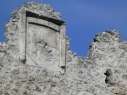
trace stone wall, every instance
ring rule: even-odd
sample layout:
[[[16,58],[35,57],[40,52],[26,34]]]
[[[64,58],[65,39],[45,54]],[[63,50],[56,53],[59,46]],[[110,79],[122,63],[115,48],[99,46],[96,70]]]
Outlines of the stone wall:
[[[111,30],[107,31],[97,34],[95,38],[90,46],[88,57],[84,58],[79,57],[74,54],[69,48],[69,40],[65,34],[66,29],[64,23],[60,17],[57,12],[56,12],[49,6],[44,4],[28,3],[16,11],[13,15],[9,22],[6,26],[6,44],[0,46],[0,95],[127,95],[127,43],[120,40],[120,34]]]

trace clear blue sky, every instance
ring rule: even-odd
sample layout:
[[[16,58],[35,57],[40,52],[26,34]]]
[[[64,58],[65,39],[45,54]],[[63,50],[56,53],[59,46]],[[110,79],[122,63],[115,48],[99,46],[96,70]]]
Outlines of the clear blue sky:
[[[71,49],[79,55],[83,55],[81,56],[87,55],[88,47],[92,41],[92,39],[95,35],[98,32],[102,32],[107,29],[112,28],[114,28],[120,31],[122,39],[127,40],[127,0],[43,0],[44,3],[47,3],[54,7],[57,11],[61,12],[62,15],[67,24],[67,34],[70,38],[71,39],[70,43]],[[13,10],[22,5],[26,0],[2,0],[0,3],[0,41],[4,41],[4,30],[5,32],[4,26],[7,22],[9,19],[12,10]]]

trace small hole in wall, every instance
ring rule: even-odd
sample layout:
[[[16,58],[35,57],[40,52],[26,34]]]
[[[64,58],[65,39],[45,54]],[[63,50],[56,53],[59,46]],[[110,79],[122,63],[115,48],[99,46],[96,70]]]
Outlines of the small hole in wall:
[[[65,66],[61,66],[62,69],[66,69],[66,67]]]
[[[112,84],[112,73],[111,69],[107,69],[105,73],[103,74],[106,76],[105,81],[106,84]]]
[[[51,84],[51,87],[56,87],[56,85],[55,84]]]
[[[24,64],[26,63],[26,59],[20,61]]]
[[[111,69],[107,69],[105,73],[103,73],[107,76],[111,76],[112,74],[112,73]]]

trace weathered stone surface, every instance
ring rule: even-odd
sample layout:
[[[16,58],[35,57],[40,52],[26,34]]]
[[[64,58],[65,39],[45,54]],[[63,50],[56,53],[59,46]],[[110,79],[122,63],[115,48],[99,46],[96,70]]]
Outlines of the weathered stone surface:
[[[9,22],[6,26],[6,40],[7,38],[6,44],[1,44],[0,47],[0,95],[127,95],[127,42],[121,42],[119,33],[112,31],[108,31],[97,34],[95,38],[90,47],[89,53],[87,58],[82,58],[75,55],[69,48],[69,41],[65,34],[65,26],[59,15],[49,6],[44,4],[28,3],[13,13],[13,15]]]

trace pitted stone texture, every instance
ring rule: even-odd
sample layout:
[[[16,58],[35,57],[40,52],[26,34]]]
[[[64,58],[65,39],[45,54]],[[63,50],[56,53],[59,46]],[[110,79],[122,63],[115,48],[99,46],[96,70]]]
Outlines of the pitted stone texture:
[[[34,2],[30,2],[26,3],[23,7],[16,9],[18,10],[13,11],[12,15],[13,14],[16,18],[17,12],[22,12],[20,11],[25,10],[33,12],[44,16],[52,18],[61,20],[61,18],[60,13],[55,11],[51,6],[47,4],[43,4]]]
[[[97,34],[90,48],[88,57],[84,58],[84,59],[80,57],[75,55],[69,48],[69,43],[68,39],[62,35],[61,43],[66,38],[66,42],[67,46],[65,49],[67,50],[65,55],[66,65],[61,68],[65,70],[64,74],[52,72],[49,68],[56,70],[59,68],[55,68],[55,64],[58,64],[58,59],[54,56],[58,56],[58,50],[55,46],[52,40],[50,43],[52,47],[48,46],[45,41],[36,39],[40,37],[38,37],[31,39],[32,42],[37,42],[36,46],[31,47],[26,50],[32,48],[36,55],[40,53],[45,54],[42,56],[34,56],[34,61],[37,57],[38,65],[30,65],[31,63],[36,64],[36,62],[32,61],[27,64],[22,64],[21,60],[18,56],[22,53],[22,47],[24,39],[23,31],[25,30],[25,27],[20,28],[22,23],[25,19],[24,16],[25,10],[26,10],[55,19],[60,19],[59,15],[50,7],[46,5],[33,3],[28,3],[15,12],[9,22],[6,26],[6,36],[7,40],[6,43],[6,47],[0,49],[0,95],[127,95],[127,42],[121,42],[119,33],[112,31],[108,31]],[[44,22],[40,20],[29,18],[29,21],[37,22],[42,24],[51,25],[52,28],[58,30],[59,27],[52,24],[48,22]],[[32,30],[37,30],[42,31],[41,26],[31,27],[29,35],[33,34]],[[46,57],[48,61],[38,61],[42,59]],[[47,35],[45,39],[49,40],[48,37],[52,37]],[[49,28],[49,35],[53,34],[52,33]],[[48,62],[44,67],[42,64]],[[36,49],[40,49],[39,53]],[[62,49],[65,46],[63,45]]]
[[[109,42],[107,43],[114,41],[112,42],[116,41],[120,41],[120,34],[117,32],[112,32],[112,30],[110,31],[108,31],[100,33],[97,34],[95,39],[93,40],[96,42]]]
[[[127,53],[125,48],[127,44],[119,41],[119,35],[116,35],[118,34],[114,32],[110,32],[110,34],[114,34],[113,35],[109,35],[110,37],[105,36],[102,34],[109,34],[109,31],[108,33],[103,32],[99,38],[105,38],[99,41],[96,41],[92,43],[92,46],[90,50],[89,57],[90,58],[89,60],[93,63],[91,64],[95,64],[97,68],[96,69],[95,67],[93,72],[96,74],[98,72],[99,72],[98,76],[95,76],[94,74],[94,79],[96,79],[101,82],[101,81],[104,82],[105,80],[106,87],[111,90],[112,89],[117,89],[117,91],[119,91],[116,95],[122,95],[120,94],[118,93],[124,93],[123,95],[126,95],[127,93],[126,85],[127,81],[125,77],[123,77],[126,72],[127,74],[127,66],[126,61],[127,63],[126,56],[127,58],[126,53]],[[100,85],[104,84],[105,83],[100,83]],[[115,33],[116,36],[114,36]],[[114,90],[113,93],[115,93]],[[113,38],[115,39],[112,39]],[[108,41],[110,42],[107,42]],[[122,90],[123,89],[125,90]]]

